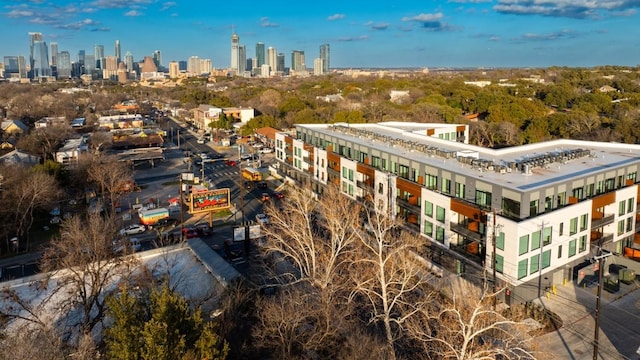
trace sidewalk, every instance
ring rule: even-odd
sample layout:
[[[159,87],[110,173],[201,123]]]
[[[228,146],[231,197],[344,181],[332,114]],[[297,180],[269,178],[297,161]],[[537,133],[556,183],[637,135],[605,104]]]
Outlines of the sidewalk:
[[[595,323],[595,315],[597,285],[585,286],[579,286],[571,283],[557,286],[555,291],[533,301],[563,318],[563,326],[558,330],[539,337],[535,340],[539,347],[547,354],[553,354],[548,358],[559,359],[584,360],[593,359]],[[640,345],[640,285],[636,279],[635,284],[627,285],[621,284],[620,291],[613,294],[603,290],[600,303],[599,336],[599,345],[598,349],[599,359],[636,359],[640,357],[635,353]],[[627,265],[631,268],[640,268],[640,264],[621,257],[615,257],[615,263]]]

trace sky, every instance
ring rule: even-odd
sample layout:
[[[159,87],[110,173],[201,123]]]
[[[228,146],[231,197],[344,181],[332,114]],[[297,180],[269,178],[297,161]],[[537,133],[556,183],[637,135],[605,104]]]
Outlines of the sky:
[[[246,47],[247,58],[255,58],[255,43],[261,42],[285,55],[286,67],[290,66],[290,55],[293,50],[304,50],[306,66],[313,68],[313,59],[318,57],[320,44],[330,44],[330,68],[477,67],[547,67],[551,66],[590,67],[604,65],[636,66],[640,64],[640,0],[452,0],[448,1],[414,0],[385,1],[375,0],[312,1],[272,3],[248,1],[185,0],[179,1],[129,0],[0,0],[0,26],[3,36],[0,46],[0,56],[23,55],[28,59],[29,49],[28,32],[41,32],[47,43],[57,42],[59,51],[69,51],[73,62],[82,48],[91,55],[95,44],[104,45],[106,56],[113,55],[115,39],[120,41],[123,56],[129,50],[137,61],[160,49],[162,56],[162,65],[196,56],[211,59],[215,68],[230,67],[231,35],[235,32]]]

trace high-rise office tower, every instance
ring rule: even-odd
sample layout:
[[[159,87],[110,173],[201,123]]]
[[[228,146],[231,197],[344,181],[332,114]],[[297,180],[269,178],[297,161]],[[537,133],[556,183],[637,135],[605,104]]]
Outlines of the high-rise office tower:
[[[200,59],[200,67],[199,65],[200,70],[200,74],[210,74],[212,69],[212,60],[210,59]]]
[[[26,63],[24,56],[4,56],[5,74],[5,78],[27,78]]]
[[[48,50],[46,42],[41,40],[35,40],[33,46],[34,53],[33,56],[33,61],[32,74],[34,79],[37,78],[47,77],[51,76],[51,69],[49,65],[49,61]]]
[[[118,82],[122,84],[127,82],[128,80],[128,73],[126,69],[126,66],[124,62],[119,62],[118,65],[116,74],[117,80]]]
[[[237,73],[238,73],[239,69],[239,36],[234,32],[231,37],[231,59],[230,68]]]
[[[126,67],[127,72],[131,72],[130,73],[134,71],[134,60],[133,56],[130,51],[127,51],[125,55],[125,59],[124,60]]]
[[[103,70],[105,66],[104,61],[105,54],[104,56],[104,46],[102,45],[95,45],[94,47],[95,67],[97,69]]]
[[[291,70],[296,71],[302,71],[306,70],[305,59],[304,51],[297,50],[293,50],[291,54]]]
[[[179,66],[178,62],[174,61],[171,61],[169,64],[169,77],[172,79],[174,79],[178,77],[179,71]]]
[[[285,70],[285,55],[284,53],[280,53],[277,55],[277,59],[276,72],[281,75],[284,74]]]
[[[159,50],[155,50],[153,54],[153,60],[156,66],[157,70],[157,71],[161,71],[162,66],[162,62],[161,51]]]
[[[249,58],[247,59],[246,60],[245,71],[249,71],[250,72],[253,70],[255,62],[256,62],[254,58]]]
[[[322,75],[323,73],[323,60],[320,58],[315,58],[314,61],[313,74],[316,75]]]
[[[57,74],[58,78],[70,78],[72,75],[72,66],[70,53],[67,51],[61,51],[57,57]]]
[[[182,60],[178,62],[179,66],[179,70],[182,71],[187,71],[187,61]]]
[[[256,45],[256,51],[257,67],[259,67],[265,64],[265,44],[259,41]]]
[[[92,74],[96,69],[96,64],[95,55],[85,55],[84,74]]]
[[[268,47],[267,52],[266,64],[270,67],[270,72],[275,72],[277,69],[277,52],[276,48],[272,47]],[[270,76],[270,74],[268,73],[262,73],[263,76]]]
[[[28,33],[29,37],[29,46],[30,50],[29,55],[29,70],[30,68],[28,75],[29,78],[33,78],[34,60],[35,62],[34,55],[35,50],[34,46],[36,41],[41,41],[43,40],[42,33],[36,32],[30,32]]]
[[[114,54],[118,62],[118,64],[122,61],[121,52],[120,40],[115,40],[114,50]]]
[[[246,68],[246,48],[243,44],[238,47],[238,68],[237,70],[239,75],[243,74],[245,72]]]
[[[58,64],[57,57],[58,59],[58,44],[57,42],[53,42],[50,44],[51,52],[51,63],[50,61],[51,66],[57,66]]]
[[[329,72],[330,64],[330,45],[328,44],[324,44],[320,46],[320,53],[319,58],[322,59],[322,73],[325,74]]]
[[[116,56],[106,56],[105,59],[105,66],[103,70],[103,79],[116,80],[117,80],[118,62]]]

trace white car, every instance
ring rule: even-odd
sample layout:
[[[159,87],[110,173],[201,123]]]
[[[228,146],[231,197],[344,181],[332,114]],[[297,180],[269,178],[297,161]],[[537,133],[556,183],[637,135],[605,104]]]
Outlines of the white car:
[[[205,144],[205,139],[203,138],[198,138],[197,141],[198,144]]]
[[[261,149],[260,148],[259,152],[264,154],[268,153],[272,153],[275,151],[271,148],[266,147]]]
[[[256,215],[256,220],[259,224],[263,224],[264,225],[269,224],[269,219],[268,215],[261,213]]]
[[[116,253],[120,253],[124,251],[125,249],[125,244],[127,244],[129,248],[127,249],[131,252],[137,252],[141,250],[141,243],[139,239],[137,238],[128,238],[130,239],[114,242],[113,245],[113,252]]]
[[[142,233],[146,231],[146,227],[144,225],[138,224],[134,224],[126,227],[120,230],[120,235],[133,235]]]

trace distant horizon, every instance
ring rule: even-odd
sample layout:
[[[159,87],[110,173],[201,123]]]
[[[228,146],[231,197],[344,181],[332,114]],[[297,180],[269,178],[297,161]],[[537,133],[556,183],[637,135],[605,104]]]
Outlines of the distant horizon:
[[[0,46],[0,60],[5,56],[29,56],[28,32],[41,32],[48,46],[57,41],[59,51],[68,51],[75,62],[79,49],[93,55],[95,45],[103,45],[105,56],[114,55],[114,42],[120,40],[122,58],[129,50],[138,62],[160,49],[163,67],[172,61],[186,61],[190,56],[211,59],[214,69],[230,68],[231,36],[235,31],[246,48],[247,58],[255,58],[255,44],[261,42],[285,55],[286,66],[290,68],[290,55],[293,50],[304,51],[306,68],[311,68],[322,44],[330,44],[330,69],[366,68],[523,68],[625,66],[632,67],[640,65],[640,2],[629,0],[594,2],[585,0],[551,1],[542,3],[525,0],[450,0],[444,3],[424,4],[417,3],[398,5],[386,3],[355,1],[332,4],[301,3],[294,9],[271,9],[239,3],[218,3],[199,1],[186,4],[173,1],[141,0],[98,0],[80,1],[60,0],[54,3],[40,0],[32,0],[24,2],[4,1],[0,11],[0,24],[6,39]]]

